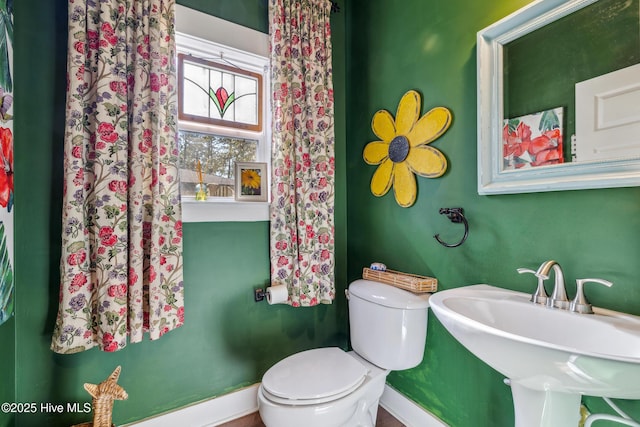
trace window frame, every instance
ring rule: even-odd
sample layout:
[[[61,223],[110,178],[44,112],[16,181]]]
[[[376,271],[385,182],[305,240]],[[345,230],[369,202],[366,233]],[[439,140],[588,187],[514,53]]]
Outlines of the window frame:
[[[256,161],[266,162],[269,181],[267,187],[270,193],[271,153],[271,113],[267,95],[270,84],[268,49],[268,35],[176,4],[176,52],[207,60],[214,60],[222,64],[228,62],[239,68],[262,75],[262,91],[265,95],[261,98],[262,110],[262,131],[254,131],[247,129],[225,127],[218,124],[207,124],[178,119],[178,128],[182,130],[209,133],[226,136],[259,140]],[[181,196],[183,222],[218,222],[269,221],[269,202],[255,202],[237,201],[233,198],[216,197],[203,201],[196,201],[194,196]]]

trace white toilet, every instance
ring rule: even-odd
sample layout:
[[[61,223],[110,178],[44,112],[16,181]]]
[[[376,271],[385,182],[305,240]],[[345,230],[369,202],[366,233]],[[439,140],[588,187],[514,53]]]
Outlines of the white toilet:
[[[337,347],[321,348],[296,353],[275,364],[264,375],[258,393],[258,407],[263,423],[268,427],[374,427],[379,400],[383,392],[386,377],[391,370],[402,370],[414,367],[421,363],[424,353],[427,328],[428,294],[418,295],[382,283],[366,280],[356,280],[348,287],[349,313],[352,352],[346,352]]]

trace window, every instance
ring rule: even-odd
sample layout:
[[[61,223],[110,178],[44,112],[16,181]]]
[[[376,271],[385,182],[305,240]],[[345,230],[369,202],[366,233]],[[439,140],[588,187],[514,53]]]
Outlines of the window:
[[[176,9],[176,40],[178,55],[178,139],[180,151],[180,169],[183,218],[184,222],[203,221],[247,221],[268,220],[268,202],[239,202],[234,199],[236,162],[270,162],[268,118],[268,104],[264,95],[268,78],[268,35],[260,33],[178,5]],[[208,196],[206,201],[195,201],[201,178]]]
[[[178,135],[180,151],[179,161],[181,166],[181,195],[195,197],[196,187],[200,180],[200,173],[202,174],[203,182],[206,183],[208,196],[212,198],[221,197],[234,197],[234,162],[256,161],[259,140],[236,137],[230,137],[218,134],[180,129]]]

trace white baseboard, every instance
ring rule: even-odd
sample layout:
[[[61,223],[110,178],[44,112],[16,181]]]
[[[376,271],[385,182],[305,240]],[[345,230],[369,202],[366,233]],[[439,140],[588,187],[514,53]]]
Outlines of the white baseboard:
[[[211,399],[140,421],[120,426],[123,427],[213,427],[254,412],[258,411],[257,401],[258,383],[222,396]]]
[[[258,383],[231,393],[146,419],[121,426],[122,427],[213,427],[257,411],[257,394],[260,383]],[[392,415],[408,427],[448,427],[442,421],[400,393],[386,384],[385,389],[379,404]]]
[[[391,387],[387,384],[380,400],[380,405],[397,419],[408,427],[449,427],[444,423],[440,419],[424,409],[408,398]]]

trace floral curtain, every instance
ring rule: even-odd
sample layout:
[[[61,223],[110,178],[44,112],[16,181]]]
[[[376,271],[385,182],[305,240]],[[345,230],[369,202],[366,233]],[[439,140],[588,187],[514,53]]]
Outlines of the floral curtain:
[[[128,342],[140,342],[147,331],[152,340],[183,324],[182,229],[177,162],[175,74],[174,0],[69,0],[68,82],[64,163],[64,191],[60,303],[51,348],[57,353],[73,353],[95,347],[110,352],[122,349]]]
[[[330,29],[331,0],[269,0],[273,118],[271,231],[271,285],[287,285],[289,293],[289,304],[293,306],[313,306],[321,303],[330,304],[335,296],[334,267],[334,117]]]

